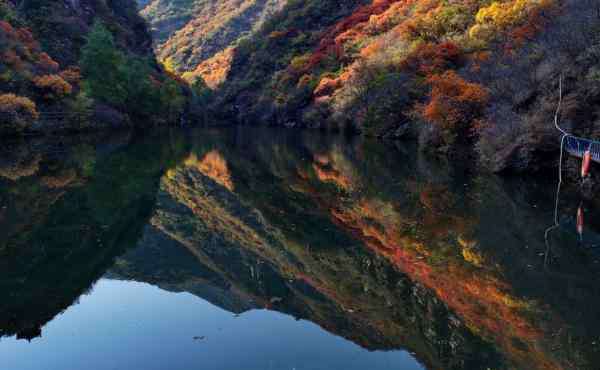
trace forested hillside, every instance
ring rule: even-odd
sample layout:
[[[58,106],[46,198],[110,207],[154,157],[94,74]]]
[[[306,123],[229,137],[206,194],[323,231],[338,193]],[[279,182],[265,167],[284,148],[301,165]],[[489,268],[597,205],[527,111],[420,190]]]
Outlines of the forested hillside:
[[[141,13],[151,26],[158,58],[171,70],[181,74],[191,82],[198,76],[203,77],[210,86],[215,87],[222,82],[228,70],[232,49],[239,39],[259,29],[265,20],[282,8],[286,0],[154,0],[140,2],[142,9]]]
[[[48,0],[0,0],[0,134],[14,134],[25,131],[77,130],[109,126],[129,126],[142,120],[147,124],[172,120],[180,114],[184,107],[185,84],[164,72],[154,59],[151,37],[142,18],[138,15],[135,1],[106,1],[98,0],[62,1]]]
[[[12,132],[30,128],[48,112],[76,112],[61,123],[81,127],[81,117],[91,112],[116,126],[139,122],[175,122],[192,108],[204,118],[208,99],[213,116],[229,122],[353,131],[375,136],[417,139],[422,149],[435,154],[472,157],[493,171],[541,169],[550,165],[558,150],[557,134],[552,123],[557,104],[559,76],[564,78],[564,103],[560,118],[564,127],[577,134],[596,137],[600,97],[600,0],[305,0],[165,0],[137,1],[100,1],[0,0],[0,56],[0,110],[5,118],[1,129]],[[150,25],[149,33],[138,9]],[[216,92],[208,94],[206,85]]]
[[[547,154],[557,152],[558,146],[552,122],[558,98],[558,77],[564,74],[566,102],[562,116],[563,124],[582,134],[594,134],[593,124],[598,118],[594,106],[600,99],[600,83],[598,65],[600,54],[600,2],[596,0],[473,0],[455,1],[433,0],[362,0],[346,1],[322,0],[318,1],[289,1],[283,10],[267,21],[259,31],[241,41],[234,50],[228,75],[216,104],[218,110],[243,122],[332,129],[351,129],[378,136],[418,138],[423,149],[436,153],[449,154],[465,153],[464,148],[474,148],[473,155],[494,171],[539,168],[547,164]]]

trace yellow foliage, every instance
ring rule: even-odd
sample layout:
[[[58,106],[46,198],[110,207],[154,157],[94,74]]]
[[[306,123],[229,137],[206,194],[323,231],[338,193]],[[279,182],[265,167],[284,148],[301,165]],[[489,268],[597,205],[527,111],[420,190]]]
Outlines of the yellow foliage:
[[[162,63],[163,66],[166,71],[171,73],[175,74],[177,73],[177,69],[175,64],[172,58],[171,57],[167,57]]]
[[[532,10],[537,9],[549,8],[554,5],[554,0],[513,0],[503,2],[495,1],[488,6],[480,9],[475,16],[476,24],[471,27],[469,34],[472,37],[490,40],[496,33],[518,25],[526,20]]]
[[[214,150],[205,155],[201,160],[193,152],[184,162],[185,166],[197,168],[201,173],[210,178],[219,184],[231,191],[234,191],[234,186],[227,162],[223,156],[218,151]]]
[[[4,94],[0,96],[0,113],[11,113],[20,115],[30,119],[36,119],[40,116],[37,111],[36,105],[33,101],[28,98],[18,96],[14,94]]]

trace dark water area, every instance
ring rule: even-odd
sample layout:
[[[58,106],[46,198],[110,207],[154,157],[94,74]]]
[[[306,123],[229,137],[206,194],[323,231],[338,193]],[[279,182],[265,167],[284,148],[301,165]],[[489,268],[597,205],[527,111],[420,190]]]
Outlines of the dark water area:
[[[405,144],[293,131],[238,129],[161,130],[140,138],[124,134],[99,138],[37,139],[22,143],[2,143],[0,156],[0,368],[13,370],[116,369],[294,369],[298,370],[461,369],[600,369],[600,220],[595,201],[581,202],[575,191],[561,192],[556,215],[560,225],[554,228],[556,179],[500,178],[455,164],[432,161]]]

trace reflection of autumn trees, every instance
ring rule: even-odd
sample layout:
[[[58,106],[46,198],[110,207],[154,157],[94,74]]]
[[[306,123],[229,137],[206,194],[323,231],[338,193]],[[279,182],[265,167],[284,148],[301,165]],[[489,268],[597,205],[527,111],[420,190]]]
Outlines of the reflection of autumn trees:
[[[418,357],[432,368],[449,368],[456,369],[497,364],[498,358],[491,347],[472,334],[430,291],[393,268],[388,260],[364,248],[324,214],[312,191],[319,176],[312,167],[312,159],[303,163],[296,154],[275,145],[279,157],[272,159],[261,155],[274,155],[273,151],[261,150],[258,163],[252,154],[252,161],[224,146],[208,146],[194,150],[198,159],[217,151],[231,171],[235,189],[232,193],[216,181],[206,176],[195,166],[181,166],[163,177],[156,212],[151,221],[154,227],[178,242],[195,259],[230,285],[232,294],[250,297],[257,305],[289,313],[315,322],[324,328],[374,350],[407,348],[416,352]],[[332,164],[342,153],[316,153],[317,162]],[[327,192],[342,196],[337,186],[331,188],[331,180],[327,179]],[[308,181],[295,177],[299,166],[305,169],[299,173]],[[354,174],[338,170],[350,178]]]
[[[102,156],[90,142],[59,165],[42,156],[39,161],[27,151],[10,163],[23,163],[22,177],[1,177],[0,206],[9,199],[19,205],[34,200],[29,224],[0,229],[0,236],[11,248],[0,248],[6,280],[0,288],[10,293],[27,273],[33,271],[19,300],[0,303],[0,311],[15,320],[0,323],[0,333],[12,334],[38,328],[71,303],[129,247],[144,244],[163,252],[144,257],[135,252],[137,264],[167,253],[161,242],[178,249],[181,270],[174,264],[163,266],[155,260],[132,267],[129,255],[120,258],[115,270],[126,276],[185,290],[197,281],[219,295],[211,297],[235,312],[262,306],[310,320],[371,350],[409,349],[429,368],[457,369],[502,368],[561,369],[590,368],[597,357],[587,344],[595,339],[596,317],[593,307],[600,296],[586,265],[578,260],[574,247],[561,251],[573,264],[556,276],[543,271],[543,231],[553,194],[537,183],[504,182],[485,176],[465,176],[461,170],[405,154],[386,144],[299,133],[236,130],[228,131],[205,130],[184,140],[176,137],[150,138],[121,151],[119,143]],[[0,223],[15,219],[12,202],[7,210],[0,209]],[[38,240],[45,240],[45,255]],[[57,229],[79,231],[57,233]]]
[[[413,281],[427,288],[464,322],[471,332],[499,347],[516,366],[544,369],[567,369],[572,361],[590,361],[591,357],[582,356],[577,345],[564,346],[556,353],[557,341],[562,341],[566,334],[553,335],[574,316],[566,315],[555,299],[526,287],[512,270],[528,264],[539,266],[538,254],[519,250],[525,236],[526,242],[539,245],[539,241],[507,211],[491,211],[505,206],[519,208],[523,206],[509,203],[502,197],[510,197],[502,187],[494,187],[495,195],[485,193],[489,183],[455,178],[453,173],[444,173],[434,167],[414,169],[411,160],[389,163],[389,150],[339,145],[327,145],[306,141],[301,144],[312,154],[275,145],[271,151],[264,144],[254,155],[264,166],[248,163],[230,150],[221,147],[222,157],[227,161],[236,191],[244,201],[259,210],[267,224],[275,227],[285,235],[284,249],[303,262],[304,268],[285,268],[288,275],[309,285],[347,310],[356,311],[357,299],[344,285],[324,277],[328,270],[316,270],[316,266],[327,264],[334,271],[339,268],[336,264],[336,256],[327,252],[327,245],[336,245],[335,241],[319,241],[320,247],[309,248],[315,224],[303,224],[297,215],[306,215],[302,219],[315,218],[323,212],[329,217],[320,220],[319,228],[325,233],[344,232],[363,243],[372,252],[385,259]],[[249,248],[266,254],[271,249],[268,244]],[[544,219],[539,214],[535,215],[524,210],[518,217]],[[499,232],[498,228],[509,228],[497,242],[492,236]],[[512,250],[510,258],[498,258],[502,249]],[[281,193],[281,189],[286,189],[281,197],[263,198],[263,194]],[[283,262],[280,258],[268,257],[272,264],[279,265]],[[534,269],[530,279],[544,279]],[[377,291],[377,286],[371,283],[367,291]],[[316,212],[307,203],[315,205],[320,211]],[[419,161],[419,166],[427,166],[426,161]],[[543,224],[534,226],[543,231]],[[501,223],[508,216],[506,225]]]

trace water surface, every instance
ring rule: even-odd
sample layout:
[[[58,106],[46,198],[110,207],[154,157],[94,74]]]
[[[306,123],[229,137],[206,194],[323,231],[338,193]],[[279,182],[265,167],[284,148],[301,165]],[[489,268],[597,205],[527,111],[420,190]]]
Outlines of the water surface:
[[[594,202],[581,202],[575,192],[563,191],[558,208],[560,226],[543,235],[554,220],[555,181],[495,177],[458,164],[434,162],[404,143],[389,143],[292,131],[239,129],[157,132],[141,138],[122,135],[91,139],[84,137],[5,144],[0,162],[0,357],[6,369],[306,369],[596,369],[600,355],[598,264],[598,225]],[[580,207],[586,218],[582,236],[578,234],[574,217]]]

